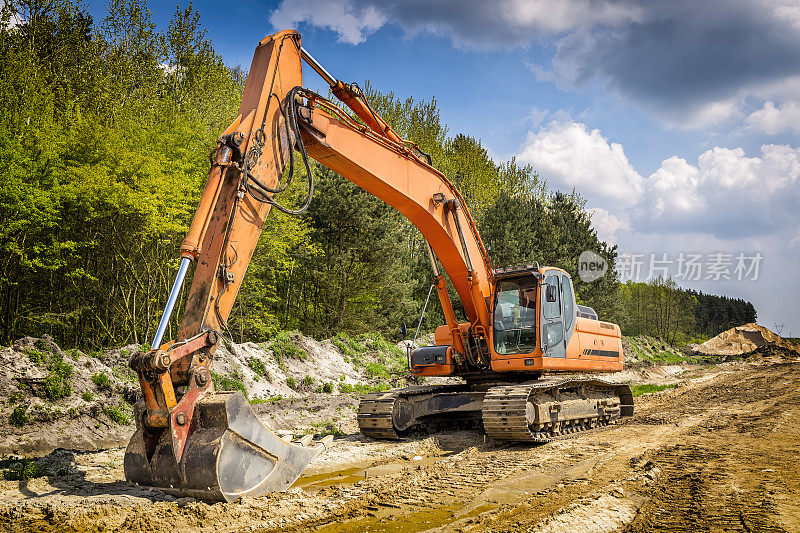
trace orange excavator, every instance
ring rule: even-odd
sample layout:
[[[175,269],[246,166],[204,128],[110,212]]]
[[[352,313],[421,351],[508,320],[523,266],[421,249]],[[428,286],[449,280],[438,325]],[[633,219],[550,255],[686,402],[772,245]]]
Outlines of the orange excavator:
[[[412,375],[461,377],[461,383],[419,386],[365,395],[358,409],[358,422],[363,436],[396,439],[417,431],[454,427],[482,427],[491,438],[514,441],[545,442],[604,427],[634,413],[631,388],[585,374],[620,371],[623,363],[620,328],[577,309],[571,277],[562,269],[529,264],[493,270],[474,221],[460,192],[413,142],[401,138],[371,107],[357,86],[336,80],[301,45],[300,34],[288,29],[265,38],[257,45],[237,117],[221,136],[213,154],[209,176],[188,234],[181,246],[181,264],[150,351],[136,354],[129,363],[138,375],[143,399],[135,406],[136,429],[123,460],[127,480],[209,500],[229,500],[287,489],[329,442],[283,441],[255,416],[242,392],[215,391],[210,367],[265,220],[272,207],[293,215],[307,208],[314,191],[310,157],[397,209],[415,225],[427,242],[437,293],[447,322],[435,331],[435,345],[410,350],[409,362]],[[161,342],[191,262],[196,266],[176,341]],[[282,205],[276,197],[290,186],[298,160],[303,162],[309,195],[297,210]],[[329,84],[333,94],[349,108],[348,113],[329,100],[302,87],[301,65],[304,60]],[[458,323],[439,264],[457,293],[468,321]]]

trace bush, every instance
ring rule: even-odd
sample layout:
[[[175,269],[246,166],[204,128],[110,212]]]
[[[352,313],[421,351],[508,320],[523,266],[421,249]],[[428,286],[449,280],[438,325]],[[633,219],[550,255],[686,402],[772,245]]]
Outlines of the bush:
[[[330,382],[326,382],[322,387],[322,391],[325,393],[333,393],[334,391],[334,383]]]
[[[91,402],[94,398],[93,394],[89,391],[84,391],[81,396],[83,400],[87,402]]]
[[[215,385],[215,389],[221,391],[228,391],[239,390],[248,398],[248,393],[240,375],[236,372],[230,375],[223,375],[212,371],[212,378]]]
[[[309,375],[307,375],[302,379],[302,384],[307,387],[311,387],[313,385],[314,381],[313,377]]]
[[[294,378],[290,376],[286,378],[286,385],[292,389],[296,389],[297,388],[297,384]]]
[[[103,390],[107,390],[111,391],[112,389],[111,381],[109,377],[106,373],[97,373],[91,376],[92,382],[96,385],[98,389]]]
[[[29,417],[27,411],[27,405],[20,405],[16,406],[9,417],[11,425],[18,427],[25,425],[29,421]]]
[[[130,425],[131,421],[127,414],[119,408],[115,406],[109,406],[104,409],[104,412],[109,419],[120,425]]]

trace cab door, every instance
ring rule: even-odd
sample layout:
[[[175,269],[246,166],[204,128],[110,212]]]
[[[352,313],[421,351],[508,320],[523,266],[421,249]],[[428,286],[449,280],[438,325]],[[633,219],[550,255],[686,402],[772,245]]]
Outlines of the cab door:
[[[547,271],[541,282],[541,309],[540,317],[541,331],[541,346],[544,357],[566,358],[566,348],[565,329],[563,315],[563,298],[560,275],[559,271]]]

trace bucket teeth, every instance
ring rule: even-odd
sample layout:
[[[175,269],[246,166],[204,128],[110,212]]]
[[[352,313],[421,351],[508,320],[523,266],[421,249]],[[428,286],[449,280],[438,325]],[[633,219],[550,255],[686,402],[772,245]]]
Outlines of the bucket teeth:
[[[137,405],[137,429],[128,446],[124,460],[126,480],[142,485],[158,487],[166,491],[212,501],[232,501],[243,496],[256,496],[275,491],[283,491],[289,488],[328,443],[318,443],[312,446],[310,438],[298,445],[283,440],[255,415],[241,391],[209,393],[196,404],[196,424],[188,440],[180,463],[175,463],[169,431],[153,429],[143,425],[143,405]]]

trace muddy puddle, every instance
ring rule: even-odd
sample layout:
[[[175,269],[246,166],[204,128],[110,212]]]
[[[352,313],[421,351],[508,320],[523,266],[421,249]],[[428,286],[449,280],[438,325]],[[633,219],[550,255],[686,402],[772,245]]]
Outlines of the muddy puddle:
[[[299,488],[307,492],[312,493],[326,487],[345,485],[351,485],[372,478],[384,476],[422,468],[422,467],[433,464],[452,453],[444,453],[439,456],[430,457],[416,456],[410,459],[403,459],[382,464],[366,466],[355,466],[333,471],[301,476],[292,486],[292,488]]]

